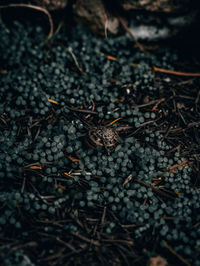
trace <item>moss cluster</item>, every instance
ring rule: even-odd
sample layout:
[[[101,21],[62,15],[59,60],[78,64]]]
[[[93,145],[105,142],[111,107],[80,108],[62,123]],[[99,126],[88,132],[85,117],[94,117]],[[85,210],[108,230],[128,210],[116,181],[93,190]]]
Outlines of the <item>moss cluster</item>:
[[[141,239],[147,234],[159,237],[161,244],[164,239],[179,253],[185,257],[194,265],[200,265],[196,252],[200,246],[200,231],[195,225],[199,220],[199,190],[190,186],[191,168],[179,153],[169,154],[170,146],[162,140],[162,134],[154,131],[148,124],[155,125],[158,114],[150,109],[146,113],[135,107],[140,101],[142,93],[150,98],[159,94],[159,89],[153,86],[154,74],[150,67],[154,65],[171,68],[170,60],[175,60],[177,56],[168,51],[161,51],[159,55],[154,55],[139,53],[132,47],[132,43],[125,37],[102,39],[95,37],[80,26],[69,34],[64,33],[56,35],[50,43],[45,43],[42,29],[31,25],[25,26],[16,21],[11,28],[1,25],[0,32],[1,38],[0,49],[2,69],[6,70],[7,74],[1,74],[0,87],[0,113],[1,117],[0,150],[0,200],[1,204],[0,229],[13,235],[23,228],[24,238],[29,234],[29,220],[55,219],[66,206],[81,210],[106,207],[116,215],[122,224],[134,224],[132,235],[134,240]],[[89,148],[84,140],[88,132],[88,125],[106,125],[118,118],[122,119],[109,126],[116,127],[128,125],[133,129],[121,133],[119,143],[107,153],[104,147]],[[118,230],[118,224],[112,221],[103,228],[105,233],[111,234]],[[63,227],[63,232],[76,232],[78,229],[76,223],[66,223]],[[142,132],[137,138],[133,133],[146,123]],[[51,232],[55,229],[50,226],[44,226],[44,232]],[[91,110],[95,105],[95,113],[85,113],[80,110]],[[117,60],[108,60],[107,55],[116,56]],[[14,257],[19,260],[17,252]],[[27,260],[24,254],[21,259]],[[5,258],[5,264],[10,265]],[[174,164],[179,166],[173,169]],[[155,184],[156,179],[160,185]],[[133,66],[133,61],[138,66]]]

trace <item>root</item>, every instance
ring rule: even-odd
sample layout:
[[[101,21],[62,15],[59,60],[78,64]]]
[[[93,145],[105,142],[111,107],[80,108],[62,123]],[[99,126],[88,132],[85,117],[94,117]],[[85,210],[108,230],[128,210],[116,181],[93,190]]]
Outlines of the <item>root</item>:
[[[23,7],[32,9],[42,12],[47,15],[49,21],[49,25],[50,29],[49,28],[49,33],[46,39],[47,41],[52,38],[54,29],[53,20],[51,15],[48,10],[42,7],[40,7],[35,5],[27,4],[7,4],[9,5],[4,5],[0,6],[0,9],[14,7]]]

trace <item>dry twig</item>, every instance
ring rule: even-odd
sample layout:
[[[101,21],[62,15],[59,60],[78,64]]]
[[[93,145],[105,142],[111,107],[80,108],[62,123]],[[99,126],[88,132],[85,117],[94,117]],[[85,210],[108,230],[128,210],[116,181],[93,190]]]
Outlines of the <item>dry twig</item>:
[[[142,44],[139,43],[136,38],[131,31],[127,25],[126,21],[121,17],[117,18],[119,19],[119,21],[124,29],[126,30],[135,43],[136,45],[140,50],[144,52],[145,49],[144,48],[142,45]]]
[[[191,265],[188,261],[175,251],[172,247],[168,245],[166,241],[163,240],[162,243],[169,251],[173,254],[183,263],[188,266],[192,266]]]

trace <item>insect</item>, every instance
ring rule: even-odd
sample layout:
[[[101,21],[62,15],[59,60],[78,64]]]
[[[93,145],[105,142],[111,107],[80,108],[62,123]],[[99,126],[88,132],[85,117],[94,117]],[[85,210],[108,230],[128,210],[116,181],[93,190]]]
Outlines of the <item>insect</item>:
[[[84,137],[85,141],[88,145],[90,147],[94,149],[98,147],[96,146],[101,146],[105,147],[106,150],[109,154],[109,148],[113,148],[119,141],[120,137],[119,135],[126,133],[133,129],[133,127],[128,125],[125,125],[117,127],[110,126],[120,119],[117,119],[105,125],[101,124],[101,122],[97,121],[97,123],[94,123],[92,118],[89,122],[85,117],[81,115],[73,114],[83,123],[83,127],[88,131],[84,132]],[[83,112],[83,110],[74,110],[76,111]],[[86,112],[85,109],[84,112]],[[88,115],[87,118],[89,117]]]
[[[111,149],[117,145],[117,143],[119,143],[121,135],[126,133],[130,131],[133,127],[126,125],[117,127],[113,127],[109,124],[103,125],[99,123],[100,124],[95,125],[87,122],[81,119],[81,121],[87,123],[83,126],[87,129],[87,132],[83,135],[85,135],[85,141],[88,146],[94,149],[95,149],[99,146],[101,146],[105,148],[108,153],[109,153],[109,149]]]
[[[94,126],[93,128],[92,126],[88,133],[88,137],[89,141],[94,147],[97,146],[103,146],[108,148],[113,147],[117,144],[119,140],[119,136],[117,130],[114,128],[103,126]]]

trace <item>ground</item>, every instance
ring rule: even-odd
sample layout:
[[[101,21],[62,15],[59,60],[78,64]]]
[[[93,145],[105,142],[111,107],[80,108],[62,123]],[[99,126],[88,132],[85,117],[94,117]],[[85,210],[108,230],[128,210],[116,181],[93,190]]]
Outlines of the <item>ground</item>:
[[[94,35],[85,28],[77,25],[68,33],[64,28],[46,42],[46,33],[41,25],[21,20],[1,24],[1,39],[0,50],[1,54],[0,107],[1,120],[0,187],[1,214],[0,219],[0,254],[5,265],[146,265],[151,257],[160,255],[167,260],[169,265],[199,265],[200,232],[199,227],[199,164],[200,86],[199,69],[199,58],[179,51],[173,47],[159,46],[153,50],[140,51],[128,36],[102,38]],[[95,130],[100,127],[102,132],[91,139]],[[109,135],[109,142],[104,132],[114,132],[113,137]]]

